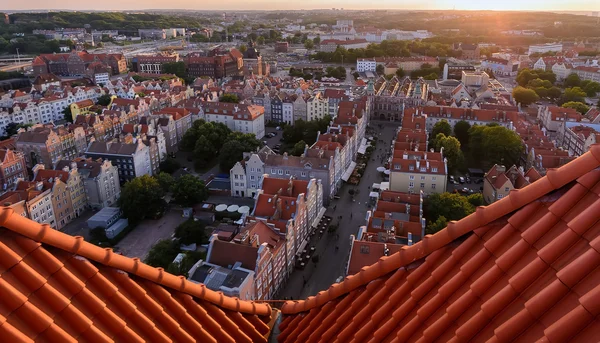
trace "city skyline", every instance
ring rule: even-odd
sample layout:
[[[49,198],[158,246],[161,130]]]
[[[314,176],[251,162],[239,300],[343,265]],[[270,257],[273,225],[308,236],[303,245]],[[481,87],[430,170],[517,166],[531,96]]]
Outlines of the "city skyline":
[[[301,7],[294,3],[271,0],[250,1],[232,0],[200,5],[196,2],[189,0],[175,0],[168,2],[127,0],[123,1],[109,0],[103,2],[94,7],[89,7],[89,3],[72,0],[59,0],[52,2],[52,7],[48,7],[48,2],[41,0],[31,0],[24,3],[12,3],[4,9],[5,11],[18,10],[107,10],[145,10],[156,9],[167,10],[171,9],[176,10],[186,9],[195,10],[304,10],[331,8],[342,8],[350,10],[371,9],[436,10],[452,9],[461,10],[496,10],[503,11],[508,10],[523,11],[600,11],[600,2],[592,0],[578,0],[567,2],[556,0],[533,0],[526,2],[515,0],[508,0],[492,3],[481,3],[465,0],[437,0],[433,2],[425,3],[412,0],[407,1],[389,0],[380,0],[376,2],[368,2],[353,0],[342,1],[338,0],[324,2],[317,0],[304,0]]]

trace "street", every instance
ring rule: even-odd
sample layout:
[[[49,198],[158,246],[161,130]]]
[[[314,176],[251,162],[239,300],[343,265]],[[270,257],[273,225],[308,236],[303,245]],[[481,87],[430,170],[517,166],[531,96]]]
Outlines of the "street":
[[[278,299],[287,298],[298,299],[313,295],[328,288],[335,282],[337,278],[344,275],[350,249],[350,235],[356,235],[360,226],[364,225],[370,189],[373,183],[379,183],[384,180],[376,168],[382,165],[376,156],[389,152],[389,144],[394,136],[397,126],[389,122],[385,122],[380,136],[372,135],[379,139],[383,139],[383,143],[379,142],[366,168],[365,173],[358,186],[344,185],[339,193],[340,199],[331,201],[325,215],[333,218],[331,225],[339,225],[337,232],[332,234],[325,233],[320,237],[316,234],[310,244],[316,246],[315,254],[319,255],[319,262],[315,265],[311,262],[302,270],[296,269],[291,275],[284,288],[279,294]],[[352,188],[360,190],[354,201],[348,192]],[[379,122],[372,122],[370,126],[377,129]]]

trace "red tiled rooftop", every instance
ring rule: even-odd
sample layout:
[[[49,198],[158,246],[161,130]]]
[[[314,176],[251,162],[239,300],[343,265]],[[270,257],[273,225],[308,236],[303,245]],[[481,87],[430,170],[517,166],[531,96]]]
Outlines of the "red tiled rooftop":
[[[129,258],[84,241],[82,237],[73,237],[27,219],[5,207],[1,209],[0,248],[0,289],[3,295],[0,300],[0,340],[7,342],[76,342],[80,341],[95,342],[267,342],[265,336],[269,331],[268,323],[271,317],[271,309],[268,305],[231,298],[210,290],[204,284],[197,284],[141,262],[138,258]]]
[[[287,301],[281,308],[284,317],[279,327],[281,331],[277,339],[281,342],[409,342],[415,341],[440,342],[508,342],[512,341],[581,342],[597,341],[600,330],[600,220],[600,145],[593,145],[591,150],[574,161],[556,170],[549,170],[546,176],[524,188],[511,191],[510,195],[488,206],[478,207],[475,213],[449,225],[435,235],[427,235],[415,245],[402,247],[397,253],[377,258],[372,264],[316,295],[300,301]]]
[[[278,178],[272,177],[265,177],[262,182],[262,189],[265,194],[278,194],[281,189],[281,195],[292,197],[296,197],[301,194],[306,194],[308,185],[308,181],[303,180]]]

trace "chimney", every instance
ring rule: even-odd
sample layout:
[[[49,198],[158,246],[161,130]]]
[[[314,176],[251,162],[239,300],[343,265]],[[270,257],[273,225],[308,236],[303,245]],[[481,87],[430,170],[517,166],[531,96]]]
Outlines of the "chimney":
[[[416,160],[416,169],[418,170],[420,167],[420,161],[418,160]]]
[[[284,160],[287,160],[288,159],[288,155],[287,152],[284,152],[283,157]]]
[[[37,182],[35,187],[37,191],[42,191],[43,187],[43,182],[39,181],[41,182]]]

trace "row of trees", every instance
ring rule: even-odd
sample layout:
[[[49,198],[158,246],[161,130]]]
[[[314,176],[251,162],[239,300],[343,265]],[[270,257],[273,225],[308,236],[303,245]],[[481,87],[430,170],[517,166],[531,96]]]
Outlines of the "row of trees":
[[[523,105],[528,105],[537,101],[541,98],[548,98],[554,100],[558,99],[561,95],[561,89],[553,85],[556,81],[556,76],[553,72],[536,69],[537,70],[531,70],[526,68],[518,72],[516,79],[519,86],[513,89],[513,96],[517,102]]]
[[[262,145],[253,134],[245,134],[238,132],[232,132],[225,124],[221,123],[207,122],[203,120],[199,120],[194,122],[192,126],[184,135],[182,139],[181,146],[182,150],[187,151],[192,151],[195,162],[196,168],[202,168],[207,166],[216,160],[218,160],[221,170],[225,171],[229,171],[234,164],[242,159],[244,152],[254,151]]]
[[[285,126],[282,136],[283,141],[287,147],[282,150],[286,150],[290,154],[297,156],[301,155],[304,151],[306,145],[312,145],[316,140],[319,132],[324,133],[331,121],[331,117],[328,115],[321,119],[310,121],[297,120],[294,124]]]
[[[165,200],[165,196],[167,192],[171,192],[174,203],[188,207],[208,199],[208,192],[203,181],[192,175],[188,174],[174,180],[171,175],[164,172],[162,172],[154,177],[147,175],[135,178],[124,185],[121,191],[121,196],[119,200],[119,205],[126,219],[127,217],[131,225],[135,225],[141,221],[148,218],[153,218],[165,211],[167,204]]]
[[[179,262],[173,262],[181,250],[181,245],[199,244],[207,244],[208,242],[205,225],[200,221],[195,221],[192,217],[178,226],[175,230],[174,235],[176,239],[165,239],[158,242],[151,248],[145,261],[148,264],[155,267],[161,267],[173,274],[187,276],[187,273],[197,261],[204,258],[206,254],[195,252],[184,252],[184,258]]]
[[[453,50],[451,45],[434,42],[418,41],[383,41],[379,44],[370,44],[367,48],[351,49],[346,49],[340,46],[333,52],[318,52],[310,57],[325,62],[344,63],[355,63],[357,59],[361,58],[384,57],[409,57],[413,54],[417,54],[434,57],[457,57],[461,53]]]
[[[446,193],[435,193],[428,196],[424,201],[424,216],[428,219],[426,229],[426,234],[433,234],[445,228],[449,221],[459,220],[473,213],[477,206],[482,206],[484,203],[482,193],[477,193],[466,196],[461,195],[457,193]]]
[[[524,148],[520,138],[515,132],[495,123],[486,125],[476,125],[472,126],[466,121],[460,121],[452,128],[446,120],[441,120],[435,124],[431,132],[429,146],[439,151],[443,148],[444,157],[448,159],[448,164],[449,172],[451,173],[464,167],[467,155],[471,164],[476,164],[484,168],[488,168],[495,164],[518,165]]]

